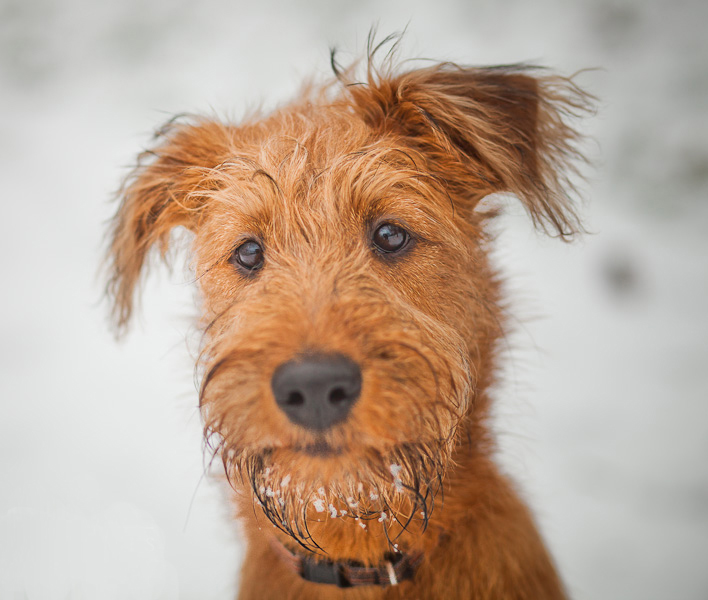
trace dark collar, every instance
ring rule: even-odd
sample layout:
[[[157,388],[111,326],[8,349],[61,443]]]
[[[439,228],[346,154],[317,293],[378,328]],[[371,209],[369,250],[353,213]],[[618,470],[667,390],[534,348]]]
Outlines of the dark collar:
[[[371,567],[366,567],[355,561],[332,561],[318,557],[312,553],[304,554],[292,552],[276,539],[270,538],[271,546],[279,558],[285,563],[288,568],[306,580],[314,583],[329,584],[342,588],[370,585],[378,585],[384,587],[392,585],[396,585],[413,577],[423,558],[423,551],[418,551],[407,553],[391,553],[386,555],[384,561],[377,566]]]

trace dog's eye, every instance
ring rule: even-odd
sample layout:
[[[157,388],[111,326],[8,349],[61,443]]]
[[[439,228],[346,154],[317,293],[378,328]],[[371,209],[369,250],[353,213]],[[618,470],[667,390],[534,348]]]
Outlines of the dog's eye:
[[[264,253],[263,249],[259,243],[253,240],[248,240],[237,247],[230,258],[230,262],[235,266],[250,273],[256,271],[262,267],[264,262]]]
[[[389,254],[399,252],[405,248],[410,240],[410,236],[406,230],[396,224],[390,223],[384,223],[375,230],[372,237],[372,241],[376,249],[383,253]]]

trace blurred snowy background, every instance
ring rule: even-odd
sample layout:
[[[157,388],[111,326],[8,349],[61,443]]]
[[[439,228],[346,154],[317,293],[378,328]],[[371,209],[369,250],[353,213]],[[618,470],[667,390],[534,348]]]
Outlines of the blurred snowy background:
[[[176,111],[212,112],[237,118],[253,105],[272,107],[288,99],[305,76],[328,77],[328,47],[338,45],[344,58],[361,54],[372,23],[384,34],[408,27],[402,54],[480,64],[532,60],[569,74],[585,67],[601,67],[580,77],[581,84],[601,98],[598,115],[586,127],[598,142],[588,150],[599,162],[586,187],[588,236],[571,246],[540,238],[514,204],[500,223],[498,262],[507,274],[518,330],[511,338],[507,375],[496,396],[502,461],[524,489],[575,599],[708,599],[708,65],[708,2],[641,0],[458,0],[254,2],[0,0],[0,190],[2,206],[0,325],[0,598],[15,600],[232,599],[242,550],[217,477],[203,477],[199,415],[187,343],[194,310],[188,272],[156,272],[146,287],[141,315],[124,343],[116,344],[108,331],[98,270],[106,223],[116,206],[108,201],[154,128]]]

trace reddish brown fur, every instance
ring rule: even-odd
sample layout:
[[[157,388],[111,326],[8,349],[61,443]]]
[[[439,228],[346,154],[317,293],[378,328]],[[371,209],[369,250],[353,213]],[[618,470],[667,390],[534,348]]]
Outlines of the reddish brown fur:
[[[394,75],[391,69],[376,70],[370,62],[366,82],[357,84],[348,72],[338,73],[338,81],[265,117],[233,125],[205,119],[171,123],[160,132],[156,145],[126,183],[112,233],[110,294],[115,298],[115,320],[122,329],[131,315],[134,291],[152,245],[166,252],[173,227],[182,226],[194,233],[193,258],[203,302],[204,347],[200,362],[205,373],[200,398],[208,441],[223,460],[249,541],[241,581],[241,598],[563,598],[563,588],[527,510],[491,460],[492,442],[486,423],[498,341],[504,332],[498,281],[488,262],[485,226],[494,213],[480,211],[478,202],[491,192],[510,191],[522,201],[535,223],[567,237],[579,229],[566,192],[577,137],[566,118],[587,108],[587,97],[568,80],[523,67],[467,68],[444,64]],[[277,366],[309,351],[347,354],[362,366],[364,388],[348,419],[318,436],[291,423],[274,402],[269,380]],[[356,560],[375,566],[394,543],[401,550],[425,549],[425,559],[413,581],[386,588],[364,587],[348,590],[303,581],[276,558],[268,541],[274,535],[294,550],[298,543],[333,560]],[[415,237],[411,251],[393,259],[375,254],[369,239],[373,228],[385,219],[402,225]],[[240,275],[228,260],[235,248],[249,237],[262,242],[267,262],[254,278]]]

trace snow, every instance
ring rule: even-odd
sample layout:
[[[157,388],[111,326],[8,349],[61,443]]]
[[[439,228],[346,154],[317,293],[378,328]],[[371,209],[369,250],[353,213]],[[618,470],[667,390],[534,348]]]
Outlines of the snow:
[[[391,464],[389,469],[393,477],[395,490],[398,492],[402,492],[404,488],[400,475],[402,468],[399,464]]]
[[[174,113],[188,111],[237,116],[261,102],[268,109],[294,94],[304,76],[327,76],[329,45],[342,48],[342,61],[362,51],[370,25],[377,23],[382,34],[408,27],[402,54],[482,64],[533,60],[567,73],[594,66],[578,80],[600,98],[598,116],[586,124],[596,165],[585,188],[588,235],[570,247],[538,236],[513,200],[499,226],[496,259],[506,275],[515,332],[507,339],[508,363],[496,392],[495,427],[499,433],[500,459],[530,502],[573,597],[581,599],[703,599],[708,597],[708,368],[708,197],[708,43],[704,34],[708,4],[699,0],[668,3],[652,0],[560,2],[556,0],[342,2],[170,3],[166,1],[98,3],[81,0],[7,0],[0,8],[0,180],[4,227],[0,242],[0,530],[0,598],[125,598],[150,599],[233,598],[243,549],[216,465],[206,477],[191,353],[184,339],[192,335],[193,295],[188,271],[154,269],[143,290],[142,310],[128,338],[116,345],[107,329],[97,270],[113,205],[108,201],[152,130]]]

